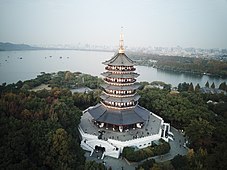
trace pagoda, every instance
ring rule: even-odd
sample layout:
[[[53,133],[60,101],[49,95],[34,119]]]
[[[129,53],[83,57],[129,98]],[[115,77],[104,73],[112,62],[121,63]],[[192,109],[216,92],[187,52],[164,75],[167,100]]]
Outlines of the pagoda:
[[[140,85],[136,82],[136,78],[140,75],[135,72],[136,68],[134,66],[135,63],[129,58],[127,56],[125,53],[123,41],[123,35],[121,32],[119,50],[117,54],[108,61],[103,62],[106,66],[105,68],[106,72],[102,73],[104,79],[105,84],[102,85],[103,91],[100,97],[102,99],[101,103],[92,108],[87,110],[91,115],[99,126],[100,127],[110,128],[122,132],[125,130],[136,128],[141,128],[145,123],[148,120],[150,112],[139,105],[138,101],[140,97],[136,91]]]
[[[105,66],[105,70],[102,74],[104,82],[102,86],[103,90],[100,97],[101,101],[96,105],[90,107],[83,111],[78,129],[81,137],[81,147],[85,150],[91,152],[90,156],[98,150],[102,151],[102,160],[105,155],[111,157],[118,158],[122,152],[124,147],[131,147],[141,149],[150,146],[154,143],[158,144],[159,138],[167,141],[170,139],[169,134],[173,135],[170,131],[170,125],[164,122],[162,118],[139,105],[138,101],[140,97],[137,93],[139,86],[135,79],[140,75],[136,73],[135,63],[125,54],[123,35],[121,32],[120,39],[120,43],[118,53],[113,56],[110,60],[103,62]]]

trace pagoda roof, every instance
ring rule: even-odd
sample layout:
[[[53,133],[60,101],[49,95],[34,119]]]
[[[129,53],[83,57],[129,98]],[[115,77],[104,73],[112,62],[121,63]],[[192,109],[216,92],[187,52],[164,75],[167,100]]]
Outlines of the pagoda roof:
[[[132,73],[120,74],[116,74],[109,72],[105,72],[100,74],[106,77],[117,78],[135,78],[139,76],[140,75],[136,73]]]
[[[137,83],[135,83],[135,84],[123,86],[119,86],[106,84],[102,84],[101,87],[105,88],[103,89],[112,90],[135,90],[139,88],[141,86]]]
[[[102,122],[110,124],[119,125],[128,125],[138,123],[142,123],[148,120],[150,113],[150,111],[138,105],[134,108],[122,110],[113,109],[107,108],[101,104],[97,104],[97,105],[87,110],[96,121]]]
[[[100,98],[106,101],[111,102],[129,102],[135,100],[133,101],[138,101],[140,97],[140,95],[136,94],[134,96],[126,97],[115,97],[107,95],[104,93],[102,94],[101,94]]]
[[[117,53],[116,55],[109,60],[108,60],[102,63],[106,65],[121,66],[134,66],[134,64],[135,62],[128,57],[127,57],[125,53]]]

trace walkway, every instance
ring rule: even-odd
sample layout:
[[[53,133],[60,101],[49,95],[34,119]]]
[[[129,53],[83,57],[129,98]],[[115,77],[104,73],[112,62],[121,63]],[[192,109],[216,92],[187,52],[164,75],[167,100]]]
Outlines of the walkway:
[[[179,154],[182,155],[186,155],[188,150],[188,149],[183,146],[185,139],[182,133],[176,129],[172,127],[171,126],[171,131],[174,135],[174,141],[169,141],[171,148],[170,152],[164,155],[148,158],[148,160],[151,159],[155,159],[157,163],[158,162],[162,162],[173,159],[173,157]],[[129,164],[123,159],[117,159],[110,157],[104,157],[104,159],[102,160],[97,158],[97,155],[93,157],[90,157],[90,153],[86,152],[85,157],[86,155],[86,160],[94,160],[97,162],[104,163],[107,168],[112,167],[112,170],[122,170],[120,169],[129,170],[135,170],[135,167],[137,167],[139,163],[133,163]],[[143,161],[139,162],[142,163]]]

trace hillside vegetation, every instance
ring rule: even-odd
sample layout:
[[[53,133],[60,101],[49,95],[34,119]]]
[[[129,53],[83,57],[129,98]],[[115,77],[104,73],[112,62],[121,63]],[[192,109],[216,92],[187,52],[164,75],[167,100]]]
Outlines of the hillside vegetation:
[[[222,61],[213,59],[199,58],[191,57],[171,56],[163,56],[147,54],[131,54],[132,58],[136,60],[138,65],[149,66],[164,70],[168,70],[169,71],[186,73],[203,75],[204,74],[221,77],[227,77],[227,61],[225,60]]]
[[[77,129],[83,109],[96,104],[100,100],[99,97],[101,91],[98,87],[102,81],[100,78],[80,73],[60,72],[55,74],[43,73],[35,79],[11,84],[4,84],[0,85],[0,134],[1,138],[0,143],[0,169],[104,169],[103,165],[85,161],[84,152],[79,146],[80,142],[78,130]],[[177,169],[225,169],[227,165],[227,95],[221,94],[203,94],[196,88],[186,83],[179,85],[181,88],[179,93],[171,93],[169,88],[160,89],[151,87],[145,88],[148,82],[143,82],[138,92],[141,96],[139,101],[142,106],[164,118],[165,122],[169,122],[173,126],[184,131],[189,142],[187,147],[191,148],[186,156],[177,156],[170,162],[163,164],[154,163],[153,160],[144,162],[140,167],[142,168],[154,166],[155,168],[168,169],[172,168]],[[70,88],[80,87],[87,86],[94,90],[88,93],[71,93]],[[46,90],[32,91],[33,88],[42,84],[50,85],[51,90]],[[219,88],[226,90],[226,83],[222,83]]]

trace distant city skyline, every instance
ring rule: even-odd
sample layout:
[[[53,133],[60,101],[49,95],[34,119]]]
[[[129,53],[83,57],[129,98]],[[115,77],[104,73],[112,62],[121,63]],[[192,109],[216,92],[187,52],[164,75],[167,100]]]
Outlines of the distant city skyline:
[[[125,45],[129,47],[146,47],[150,46],[157,47],[173,47],[180,46],[185,48],[189,47],[200,48],[227,48],[227,0],[134,0],[69,0],[65,1],[61,0],[0,0],[0,41],[4,42],[51,45],[52,44],[68,44],[77,45],[78,43],[85,44],[113,46],[117,46],[119,42],[119,37],[122,25],[124,28],[124,33]]]

